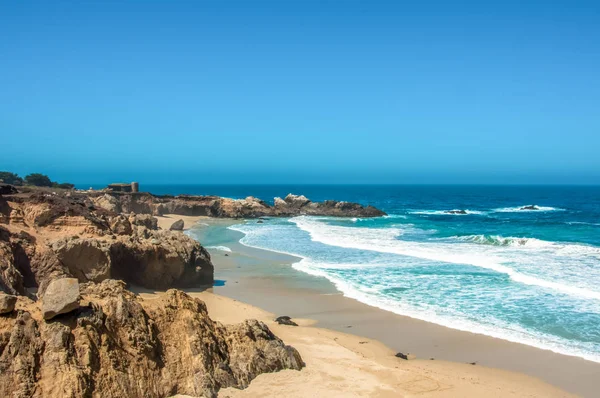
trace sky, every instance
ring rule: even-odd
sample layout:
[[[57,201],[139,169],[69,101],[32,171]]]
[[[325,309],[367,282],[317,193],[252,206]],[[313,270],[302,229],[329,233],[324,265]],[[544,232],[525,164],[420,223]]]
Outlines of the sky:
[[[350,183],[547,184],[600,184],[600,1],[341,1],[22,1],[0,0],[0,169],[19,173],[44,172],[55,180],[89,185],[123,180],[162,184],[287,183],[346,184]]]

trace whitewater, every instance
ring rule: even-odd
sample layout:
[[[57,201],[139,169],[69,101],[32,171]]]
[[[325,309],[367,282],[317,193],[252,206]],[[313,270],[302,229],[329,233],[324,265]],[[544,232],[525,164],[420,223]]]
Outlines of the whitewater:
[[[293,265],[296,270],[330,281],[346,296],[385,310],[461,330],[469,331],[600,362],[600,258],[599,204],[584,198],[562,198],[554,203],[537,206],[538,210],[523,210],[534,197],[520,198],[509,204],[485,196],[485,200],[466,203],[456,200],[425,203],[421,195],[414,201],[381,198],[367,202],[384,208],[390,216],[373,219],[343,219],[304,216],[266,220],[262,225],[251,222],[228,227],[244,234],[240,242],[245,245],[290,254],[302,259]],[[447,213],[456,209],[465,209],[465,214]]]

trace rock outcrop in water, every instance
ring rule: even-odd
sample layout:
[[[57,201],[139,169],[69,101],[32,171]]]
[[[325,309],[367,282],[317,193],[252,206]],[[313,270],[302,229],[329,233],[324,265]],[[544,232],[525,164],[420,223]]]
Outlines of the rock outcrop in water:
[[[459,215],[465,215],[469,213],[465,210],[459,209],[457,210],[449,210],[445,211],[446,214]]]
[[[227,218],[256,218],[266,216],[288,216],[305,215],[347,217],[376,217],[386,215],[384,212],[371,206],[365,206],[355,203],[329,200],[322,202],[313,202],[304,196],[290,194],[283,199],[275,197],[273,206],[261,200],[251,196],[244,199],[234,199],[211,196],[156,196],[146,193],[105,193],[91,194],[91,198],[97,206],[106,210],[127,213],[131,212],[157,215],[172,214],[191,216],[203,216]]]
[[[25,297],[20,297],[15,311],[10,315],[0,316],[0,397],[55,397],[68,398],[83,397],[130,398],[165,397],[180,394],[195,396],[215,397],[220,388],[231,387],[244,388],[259,374],[288,369],[301,369],[304,365],[299,353],[272,334],[266,325],[259,321],[249,320],[237,325],[223,325],[210,319],[204,303],[177,290],[170,290],[160,299],[146,301],[126,290],[123,281],[106,280],[99,284],[89,283],[81,285],[81,306],[50,321],[43,320],[39,304]]]
[[[535,205],[528,205],[520,208],[519,210],[524,211],[530,210],[531,211],[539,210],[539,207]]]

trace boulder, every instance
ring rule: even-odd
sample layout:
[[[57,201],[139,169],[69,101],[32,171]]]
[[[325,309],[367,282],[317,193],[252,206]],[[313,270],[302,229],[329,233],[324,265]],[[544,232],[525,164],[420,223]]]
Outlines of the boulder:
[[[298,324],[297,324],[291,320],[291,317],[287,316],[280,316],[275,319],[275,320],[278,324],[283,325],[294,326],[298,326]]]
[[[310,203],[311,202],[306,196],[302,195],[295,195],[290,193],[284,199],[285,203],[293,207],[298,208],[302,207]]]
[[[42,315],[45,320],[49,320],[60,314],[68,313],[79,308],[79,297],[80,293],[79,288],[79,281],[74,278],[62,278],[51,281],[46,289],[42,299]]]
[[[172,224],[170,228],[171,231],[182,231],[184,228],[184,221],[181,219],[179,219]]]
[[[398,352],[395,356],[402,359],[407,360],[412,360],[416,359],[416,355],[408,353],[406,353]]]
[[[92,199],[93,203],[97,206],[111,212],[118,213],[121,211],[121,207],[120,202],[116,197],[106,194]]]
[[[8,295],[0,292],[0,314],[5,314],[10,313],[14,310],[16,302],[17,302],[17,297],[13,295]]]

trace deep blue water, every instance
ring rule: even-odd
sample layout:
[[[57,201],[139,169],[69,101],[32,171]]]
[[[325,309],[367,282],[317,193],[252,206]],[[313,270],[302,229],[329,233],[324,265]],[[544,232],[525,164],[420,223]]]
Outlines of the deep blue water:
[[[284,196],[289,193],[303,194],[313,200],[337,199],[374,205],[386,211],[390,216],[373,219],[338,219],[322,217],[299,217],[267,220],[263,225],[252,222],[231,227],[246,234],[241,242],[247,245],[293,254],[302,258],[294,267],[303,272],[328,279],[347,296],[387,310],[455,328],[486,334],[600,362],[600,187],[565,186],[180,186],[142,187],[154,193],[212,194],[236,198],[252,195],[271,202],[274,196]],[[466,210],[467,215],[452,215],[444,212],[455,209]],[[526,205],[536,205],[539,210],[521,210]]]

